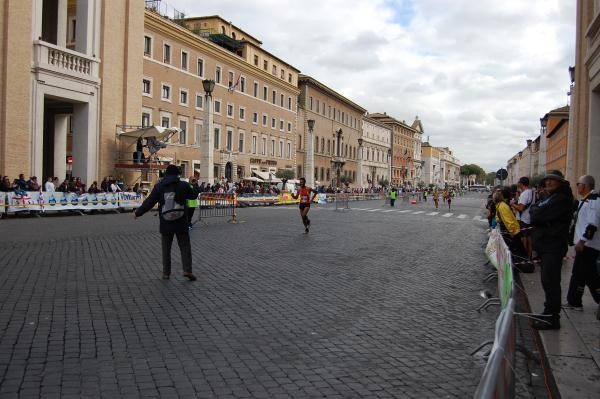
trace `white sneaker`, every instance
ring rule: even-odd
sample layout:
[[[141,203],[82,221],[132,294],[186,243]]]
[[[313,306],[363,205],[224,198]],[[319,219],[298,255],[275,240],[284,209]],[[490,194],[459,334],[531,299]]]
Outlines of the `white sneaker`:
[[[568,303],[564,303],[562,306],[563,309],[577,311],[583,311],[583,306],[574,306],[570,304],[567,302]]]

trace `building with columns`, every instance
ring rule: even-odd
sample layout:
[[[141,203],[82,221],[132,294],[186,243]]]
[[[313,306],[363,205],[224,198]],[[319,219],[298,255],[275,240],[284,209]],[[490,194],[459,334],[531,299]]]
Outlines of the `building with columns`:
[[[306,177],[307,185],[312,187],[320,185],[325,186],[342,187],[344,182],[357,187],[359,163],[359,139],[362,135],[362,118],[366,110],[322,83],[307,75],[300,75],[298,83],[300,92],[298,107],[298,137],[296,142],[297,160],[297,177]],[[309,129],[308,120],[314,121],[313,129]]]
[[[566,177],[574,188],[579,175],[589,174],[600,180],[600,157],[594,154],[600,153],[600,13],[600,1],[577,0],[576,28],[575,49],[575,66],[569,69],[571,76],[571,96],[568,135],[567,139],[568,143],[566,165]]]
[[[115,126],[120,123],[135,123],[140,119],[141,97],[135,94],[142,71],[142,64],[138,54],[142,51],[142,42],[130,37],[142,37],[144,2],[114,2],[109,5],[100,0],[23,0],[0,2],[0,46],[3,55],[0,59],[0,170],[11,177],[23,173],[27,176],[36,175],[42,181],[48,176],[56,176],[62,179],[70,175],[79,177],[87,184],[113,171],[115,140]]]
[[[440,152],[440,165],[441,183],[442,187],[455,186],[460,185],[460,160],[454,156],[452,151],[447,147],[436,147]]]
[[[391,128],[386,125],[368,117],[364,116],[362,120],[362,134],[359,140],[359,178],[356,182],[358,186],[366,188],[379,186],[379,182],[383,180],[391,181]]]
[[[392,143],[391,147],[392,165],[391,167],[392,171],[391,182],[392,186],[404,186],[415,187],[420,182],[422,166],[421,157],[422,126],[417,116],[411,127],[404,121],[397,120],[385,113],[373,113],[368,115],[368,117],[390,127],[392,131]]]

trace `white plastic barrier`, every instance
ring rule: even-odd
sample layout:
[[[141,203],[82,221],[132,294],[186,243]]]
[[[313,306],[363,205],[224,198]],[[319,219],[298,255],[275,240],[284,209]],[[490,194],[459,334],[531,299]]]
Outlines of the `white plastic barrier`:
[[[115,210],[119,208],[131,209],[139,207],[143,200],[142,195],[132,192],[85,194],[79,195],[75,193],[51,192],[26,192],[22,195],[10,192],[5,194],[5,202],[0,196],[0,200],[5,205],[6,213],[14,213],[24,211],[38,211],[42,212],[51,211],[96,210]]]

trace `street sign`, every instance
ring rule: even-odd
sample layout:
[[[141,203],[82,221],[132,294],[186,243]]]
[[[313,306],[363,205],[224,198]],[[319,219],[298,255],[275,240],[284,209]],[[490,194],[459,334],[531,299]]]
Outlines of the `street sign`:
[[[502,168],[497,171],[496,176],[497,179],[502,181],[506,179],[508,177],[508,173],[506,169],[505,169]]]

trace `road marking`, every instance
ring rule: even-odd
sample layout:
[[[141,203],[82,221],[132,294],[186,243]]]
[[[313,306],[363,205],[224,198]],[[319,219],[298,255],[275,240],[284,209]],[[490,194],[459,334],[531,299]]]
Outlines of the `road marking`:
[[[372,209],[368,210],[368,212],[376,212],[381,210],[379,209]]]
[[[468,218],[466,217],[469,215],[464,214],[460,214],[462,215],[457,216],[457,218],[462,219]]]
[[[397,211],[400,213],[412,212],[409,210],[400,210],[402,211]]]
[[[447,213],[440,216],[444,217],[450,217],[455,213]]]
[[[395,210],[386,210],[382,212],[386,213],[391,212],[395,212]]]
[[[437,215],[440,213],[438,212],[431,212],[426,214],[426,215],[432,216]]]
[[[424,211],[417,211],[413,212],[413,214],[421,214],[426,212]]]

